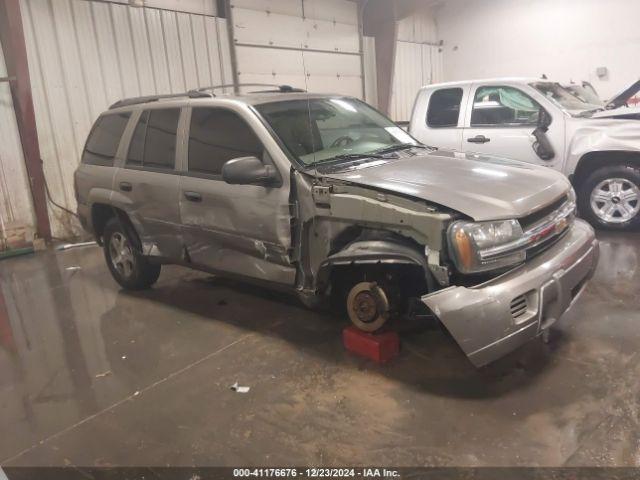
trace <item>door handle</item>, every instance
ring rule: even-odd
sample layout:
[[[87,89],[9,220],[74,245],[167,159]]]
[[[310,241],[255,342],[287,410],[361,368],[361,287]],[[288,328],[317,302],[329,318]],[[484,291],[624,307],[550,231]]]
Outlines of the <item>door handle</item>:
[[[490,142],[490,138],[488,138],[483,135],[476,135],[478,136],[468,138],[466,142],[473,143],[478,143],[483,144],[489,142]]]
[[[120,190],[127,192],[133,191],[132,190],[132,184],[128,182],[120,182],[119,186]]]
[[[199,193],[191,191],[185,191],[184,194],[185,198],[190,201],[195,202],[201,202],[202,200],[202,195]]]

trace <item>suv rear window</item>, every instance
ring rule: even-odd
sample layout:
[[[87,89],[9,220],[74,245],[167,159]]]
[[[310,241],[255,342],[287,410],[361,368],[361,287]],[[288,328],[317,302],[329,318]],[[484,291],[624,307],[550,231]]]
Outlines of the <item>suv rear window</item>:
[[[262,159],[263,146],[250,126],[237,114],[229,110],[218,108],[201,108],[193,108],[192,112],[189,139],[188,168],[190,172],[201,173],[213,175],[221,175],[222,167],[228,160],[240,157],[254,156]]]
[[[130,116],[130,112],[111,114],[104,115],[98,119],[88,137],[82,157],[82,163],[93,165],[108,166],[113,166],[114,159],[120,142],[121,137],[125,129]]]
[[[456,127],[458,123],[460,108],[463,92],[462,88],[450,88],[438,90],[432,93],[429,102],[427,114],[427,125],[430,127],[440,128],[445,127]]]
[[[144,111],[141,115],[135,129],[129,148],[126,164],[130,166],[136,166],[146,168],[174,170],[175,165],[176,137],[180,113],[179,107],[169,109],[157,109]]]

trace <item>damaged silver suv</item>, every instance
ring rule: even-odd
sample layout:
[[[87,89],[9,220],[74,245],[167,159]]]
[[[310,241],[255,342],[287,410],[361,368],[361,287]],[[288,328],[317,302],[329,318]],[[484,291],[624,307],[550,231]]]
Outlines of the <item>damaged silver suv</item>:
[[[236,276],[295,292],[310,307],[329,297],[339,300],[353,323],[364,331],[376,331],[391,317],[421,306],[440,320],[475,366],[485,365],[545,331],[575,302],[597,265],[598,245],[591,227],[575,217],[575,195],[565,176],[545,168],[499,158],[438,150],[422,145],[369,105],[346,96],[309,94],[282,86],[274,90],[230,96],[214,94],[210,88],[181,95],[148,97],[119,101],[98,118],[88,138],[75,179],[79,214],[85,228],[93,233],[103,246],[107,264],[115,280],[128,290],[149,287],[157,280],[162,263],[178,264],[213,273]]]

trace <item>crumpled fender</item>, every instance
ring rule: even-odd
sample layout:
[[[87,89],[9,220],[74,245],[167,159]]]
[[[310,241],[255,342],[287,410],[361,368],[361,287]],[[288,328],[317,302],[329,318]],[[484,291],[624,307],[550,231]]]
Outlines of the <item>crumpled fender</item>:
[[[568,174],[574,172],[580,159],[587,153],[608,151],[619,152],[633,152],[640,155],[640,124],[637,120],[591,119],[588,124],[579,126],[570,136],[571,139],[567,149],[567,162],[563,170]]]

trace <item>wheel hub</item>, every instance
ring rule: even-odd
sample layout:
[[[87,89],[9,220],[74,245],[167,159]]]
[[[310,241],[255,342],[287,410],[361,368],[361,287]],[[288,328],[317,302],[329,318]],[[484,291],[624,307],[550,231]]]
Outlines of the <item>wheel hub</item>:
[[[353,310],[356,315],[362,322],[369,323],[375,319],[377,315],[377,309],[376,300],[369,290],[357,294],[354,300]]]
[[[598,183],[592,191],[590,198],[590,204],[593,211],[598,218],[607,223],[624,223],[634,218],[638,213],[640,209],[640,188],[628,179],[622,178],[610,178]]]
[[[130,277],[133,271],[135,260],[131,246],[127,238],[119,232],[115,232],[111,237],[109,245],[109,251],[112,264],[117,271],[124,277],[126,278]]]
[[[384,325],[389,317],[389,313],[390,307],[387,295],[383,289],[378,286],[375,282],[360,282],[353,287],[349,293],[346,305],[349,317],[354,325],[361,330],[369,332],[374,332]]]

